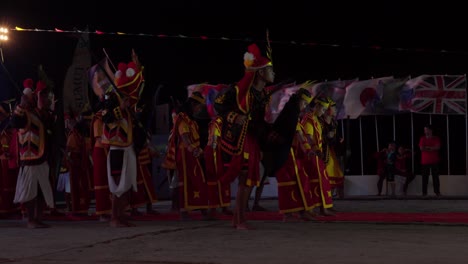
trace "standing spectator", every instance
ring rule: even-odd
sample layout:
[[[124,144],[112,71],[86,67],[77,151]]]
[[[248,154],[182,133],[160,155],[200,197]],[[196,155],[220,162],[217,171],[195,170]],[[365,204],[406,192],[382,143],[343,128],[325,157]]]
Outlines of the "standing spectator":
[[[410,183],[414,180],[415,176],[411,171],[409,168],[410,162],[412,158],[412,154],[411,150],[404,147],[405,146],[399,145],[398,150],[396,157],[395,166],[396,171],[395,172],[396,175],[399,175],[405,178],[405,182],[403,188],[404,195],[407,195],[407,191],[409,183]]]
[[[373,157],[377,159],[377,172],[379,179],[377,184],[378,190],[379,197],[382,193],[383,184],[384,180],[387,180],[387,183],[390,184],[392,195],[395,195],[395,164],[397,159],[396,148],[396,143],[392,141],[388,144],[387,148],[385,148],[380,151],[375,153]]]
[[[391,141],[388,145],[385,164],[385,173],[387,181],[389,184],[391,188],[391,195],[394,196],[396,195],[395,190],[395,165],[397,157],[396,150],[396,143]]]
[[[419,145],[421,152],[421,164],[422,186],[422,190],[423,196],[427,196],[427,190],[429,174],[433,175],[432,176],[434,193],[439,197],[440,195],[439,166],[440,159],[439,154],[440,144],[440,138],[433,135],[433,127],[430,123],[424,127],[424,135],[420,137]]]
[[[378,193],[377,195],[379,196],[382,194],[383,182],[385,179],[385,161],[387,149],[385,148],[381,150],[374,153],[373,157],[376,159],[377,163],[377,174],[379,178],[377,183]]]

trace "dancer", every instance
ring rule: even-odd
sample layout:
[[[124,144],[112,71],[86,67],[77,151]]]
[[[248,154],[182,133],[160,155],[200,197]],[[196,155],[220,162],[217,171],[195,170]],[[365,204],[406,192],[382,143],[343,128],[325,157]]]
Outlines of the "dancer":
[[[324,142],[323,135],[323,128],[319,119],[325,112],[328,107],[329,103],[326,98],[318,97],[313,102],[313,108],[305,114],[301,121],[304,128],[304,132],[313,151],[307,156],[303,162],[307,173],[311,179],[312,189],[313,193],[318,196],[318,205],[323,216],[331,216],[336,215],[329,209],[333,207],[333,201],[331,192],[331,188],[325,164],[323,160],[324,155],[323,142]]]
[[[21,97],[21,103],[16,107],[11,120],[12,127],[18,128],[18,153],[21,166],[19,171],[14,199],[14,203],[20,203],[27,209],[27,228],[45,228],[50,226],[42,222],[42,215],[45,205],[54,208],[54,200],[52,188],[49,176],[48,151],[47,135],[53,121],[53,117],[49,110],[52,103],[46,84],[42,81],[38,81],[36,85],[35,95],[37,95],[37,105],[28,94]]]
[[[262,56],[260,50],[256,44],[251,44],[244,56],[245,73],[243,78],[235,85],[228,89],[224,92],[219,94],[215,101],[215,108],[217,112],[223,120],[223,126],[221,136],[221,147],[223,151],[223,159],[226,165],[229,167],[223,177],[223,181],[227,182],[231,182],[237,179],[238,185],[236,197],[236,204],[233,219],[233,226],[238,229],[244,230],[252,228],[246,223],[245,210],[252,187],[260,184],[259,166],[261,158],[261,146],[264,145],[268,134],[268,125],[265,121],[265,107],[269,99],[268,95],[264,89],[267,83],[273,83],[275,75],[271,60]]]

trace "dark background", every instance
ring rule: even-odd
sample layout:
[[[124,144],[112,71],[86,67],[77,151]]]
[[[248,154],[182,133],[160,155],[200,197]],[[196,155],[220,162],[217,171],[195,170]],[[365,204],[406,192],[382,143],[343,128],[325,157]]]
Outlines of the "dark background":
[[[163,85],[159,99],[161,103],[168,102],[170,96],[185,100],[187,85],[204,82],[215,83],[233,83],[243,76],[243,54],[250,43],[255,42],[265,51],[265,31],[269,28],[277,81],[291,79],[300,82],[307,80],[365,79],[392,75],[396,77],[417,76],[423,74],[463,74],[467,73],[468,43],[466,36],[466,10],[456,1],[433,2],[403,1],[274,1],[184,1],[180,0],[132,2],[74,1],[7,1],[0,8],[0,22],[11,28],[18,26],[24,28],[77,30],[103,31],[107,34],[90,36],[92,49],[96,61],[104,57],[101,49],[105,48],[114,63],[130,61],[130,51],[134,47],[145,67],[146,88],[145,100],[151,100],[157,85]],[[10,42],[3,44],[6,71],[0,71],[0,78],[2,100],[20,95],[14,86],[22,87],[22,79],[37,76],[37,66],[41,63],[56,87],[56,93],[60,94],[65,74],[70,64],[78,35],[69,33],[10,31]],[[352,130],[350,139],[353,152],[349,174],[372,174],[376,163],[369,157],[377,148],[374,118],[364,117],[361,124],[364,128],[363,141],[359,137],[359,120],[352,120],[346,127]],[[451,117],[456,120],[449,123],[449,135],[445,116],[437,116],[432,119],[439,129],[438,133],[446,140],[461,143],[450,146],[451,158],[451,174],[465,174],[466,146],[465,116]],[[399,116],[396,140],[415,148],[424,124],[429,122],[429,116],[417,116],[413,133],[407,117]],[[386,147],[386,143],[393,138],[393,121],[381,116],[379,132],[379,148]],[[448,150],[445,146],[443,172],[448,173]],[[163,37],[133,35],[139,33],[169,36]],[[116,32],[133,33],[129,35],[109,34]],[[366,164],[361,172],[361,160]],[[365,157],[360,158],[361,146]],[[454,128],[450,127],[455,123],[459,126]]]

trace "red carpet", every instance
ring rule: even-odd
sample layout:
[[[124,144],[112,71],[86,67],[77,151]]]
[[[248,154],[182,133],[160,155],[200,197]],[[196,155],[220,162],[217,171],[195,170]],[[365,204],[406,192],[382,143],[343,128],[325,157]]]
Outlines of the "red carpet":
[[[418,222],[431,223],[453,223],[468,224],[468,212],[429,213],[391,213],[369,212],[340,212],[335,216],[322,217],[324,216],[317,217],[317,221],[330,222],[383,222],[406,223]],[[175,212],[165,212],[158,215],[148,215],[132,216],[133,221],[179,221],[179,214]],[[258,221],[282,221],[283,216],[278,212],[251,212],[247,213],[247,220]],[[98,216],[79,216],[65,215],[57,216],[45,215],[43,220],[54,221],[98,221]],[[201,214],[198,212],[191,212],[190,217],[194,220],[201,220]],[[221,220],[231,220],[231,216],[219,214],[216,217]],[[17,216],[15,217],[10,217],[7,219],[21,219]]]

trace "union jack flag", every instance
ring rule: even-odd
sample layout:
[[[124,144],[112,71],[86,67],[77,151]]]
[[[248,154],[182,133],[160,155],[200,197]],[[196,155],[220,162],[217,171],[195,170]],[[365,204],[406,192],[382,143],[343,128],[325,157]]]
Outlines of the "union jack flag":
[[[414,112],[436,114],[466,114],[466,75],[423,75],[409,81],[413,90],[413,95],[411,101],[410,111]]]

